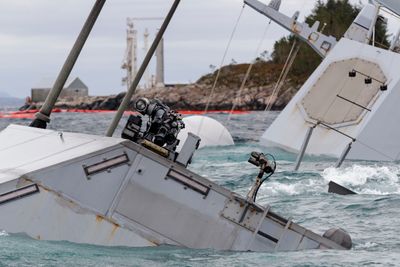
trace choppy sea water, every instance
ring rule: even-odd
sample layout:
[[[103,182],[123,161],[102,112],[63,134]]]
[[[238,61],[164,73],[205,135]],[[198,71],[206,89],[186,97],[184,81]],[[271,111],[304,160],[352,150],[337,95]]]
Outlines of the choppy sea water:
[[[375,162],[346,162],[340,170],[332,168],[335,160],[322,157],[306,157],[299,172],[292,172],[296,155],[279,150],[262,147],[258,143],[260,136],[278,114],[273,112],[268,114],[256,112],[242,115],[233,115],[231,121],[227,122],[228,115],[214,114],[210,116],[226,123],[236,142],[235,146],[215,148],[206,148],[198,151],[190,168],[196,172],[224,186],[241,194],[246,194],[258,170],[246,162],[251,151],[259,151],[271,153],[276,157],[278,164],[277,172],[260,190],[258,198],[261,204],[271,204],[274,211],[299,223],[320,234],[333,227],[341,227],[350,232],[354,245],[351,251],[321,251],[317,250],[282,253],[258,253],[187,249],[167,246],[151,248],[104,247],[64,242],[37,241],[22,234],[10,234],[0,229],[0,266],[400,266],[400,226],[400,167],[398,163]],[[49,128],[66,131],[82,132],[103,135],[114,114],[75,114],[63,113],[54,115]],[[340,196],[327,193],[327,185],[330,180],[338,182],[359,193],[355,196]],[[0,120],[0,130],[11,123],[28,125],[30,120]]]

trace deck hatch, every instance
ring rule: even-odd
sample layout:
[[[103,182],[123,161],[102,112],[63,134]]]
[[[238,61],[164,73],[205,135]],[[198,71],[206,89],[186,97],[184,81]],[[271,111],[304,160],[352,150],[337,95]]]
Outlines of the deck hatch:
[[[366,113],[373,109],[375,103],[381,94],[381,86],[387,84],[388,79],[379,64],[359,58],[351,58],[330,63],[306,93],[303,98],[298,104],[303,113],[304,118],[308,121],[313,123],[320,122],[335,127],[340,127],[357,124],[362,120]]]
[[[39,193],[39,189],[37,185],[35,184],[33,184],[28,186],[11,191],[0,195],[0,205],[22,198],[29,196],[36,193]]]
[[[210,188],[209,187],[198,182],[180,173],[173,170],[170,170],[170,171],[166,177],[174,180],[179,183],[183,184],[184,186],[189,188],[205,196],[207,196],[210,190]]]
[[[119,166],[125,164],[129,162],[129,158],[128,158],[127,154],[124,153],[124,154],[114,157],[92,165],[87,166],[83,166],[84,168],[85,173],[87,176],[99,173]]]

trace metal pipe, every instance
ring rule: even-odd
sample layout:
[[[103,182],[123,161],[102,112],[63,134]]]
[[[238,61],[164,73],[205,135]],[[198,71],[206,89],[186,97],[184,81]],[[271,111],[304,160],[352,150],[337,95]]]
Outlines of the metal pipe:
[[[361,108],[370,112],[372,112],[372,110],[359,104],[344,97],[343,97],[338,94],[337,93],[337,97],[352,104],[357,106]]]
[[[314,129],[317,126],[312,126],[311,128],[310,126],[307,132],[304,140],[300,151],[296,160],[296,164],[294,170],[294,171],[298,171],[308,145]]]
[[[318,125],[322,125],[323,126],[340,134],[350,139],[354,142],[356,141],[356,138],[353,137],[347,134],[346,134],[343,132],[324,123],[320,122],[318,122]]]
[[[160,43],[157,49],[156,54],[157,61],[156,66],[156,87],[164,87],[165,82],[164,79],[164,39],[161,39]]]
[[[335,168],[340,168],[346,158],[352,147],[352,143],[354,142],[352,142],[348,144],[343,152],[341,156],[338,160],[335,166]]]
[[[140,68],[137,73],[135,78],[125,96],[115,116],[106,133],[106,136],[112,136],[121,119],[123,114],[128,107],[131,99],[134,94],[141,79],[147,67],[165,32],[181,0],[175,0],[171,8],[155,38],[150,49],[149,50]]]
[[[44,103],[39,112],[35,115],[35,119],[31,122],[30,126],[33,127],[46,129],[47,123],[50,122],[50,115],[55,104],[71,72],[94,25],[106,1],[107,0],[97,0],[94,5],[79,35],[58,76],[52,89],[49,93]]]

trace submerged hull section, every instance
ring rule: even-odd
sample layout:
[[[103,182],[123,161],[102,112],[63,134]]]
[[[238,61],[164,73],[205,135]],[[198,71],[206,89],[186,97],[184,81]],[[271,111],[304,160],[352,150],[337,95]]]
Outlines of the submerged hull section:
[[[338,244],[318,235],[274,213],[269,206],[265,207],[247,203],[243,198],[189,171],[185,167],[160,156],[133,142],[116,138],[107,138],[82,134],[64,133],[12,125],[0,133],[0,224],[0,228],[11,233],[25,233],[34,238],[49,240],[65,240],[73,242],[115,246],[154,246],[164,244],[195,248],[208,248],[224,250],[255,251],[286,251],[323,248],[345,249]]]
[[[400,143],[398,137],[400,133],[400,126],[396,120],[400,115],[400,109],[397,101],[400,95],[400,79],[397,71],[400,67],[400,55],[396,53],[347,39],[342,38],[264,134],[261,139],[261,143],[267,146],[276,146],[295,153],[299,152],[305,147],[305,154],[316,155],[325,155],[340,158],[346,153],[350,144],[351,148],[346,159],[390,161],[400,160]],[[309,143],[305,142],[309,136]]]

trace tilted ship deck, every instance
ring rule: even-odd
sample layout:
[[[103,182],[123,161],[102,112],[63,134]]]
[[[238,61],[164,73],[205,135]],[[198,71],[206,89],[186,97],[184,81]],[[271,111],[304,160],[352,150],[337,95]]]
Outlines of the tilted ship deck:
[[[12,125],[0,132],[0,228],[10,233],[24,233],[36,239],[58,240],[101,245],[138,247],[164,245],[173,245],[191,248],[205,248],[240,251],[291,251],[307,249],[350,249],[352,240],[342,229],[330,229],[322,237],[275,213],[270,206],[259,206],[254,199],[261,184],[262,175],[267,171],[266,159],[252,159],[251,163],[261,168],[255,184],[247,197],[240,196],[188,170],[187,166],[199,144],[200,138],[190,132],[179,153],[175,152],[179,130],[183,128],[180,116],[157,100],[151,102],[146,99],[138,100],[135,105],[137,111],[150,117],[146,130],[142,132],[142,120],[137,116],[131,116],[124,130],[125,139],[111,137],[130,101],[142,76],[180,1],[175,0],[144,61],[122,102],[113,121],[107,131],[107,137],[76,133],[61,132],[45,129],[50,119],[51,112],[106,0],[97,0],[78,37],[45,103],[29,127]]]
[[[11,125],[0,133],[0,228],[10,233],[25,233],[34,238],[48,240],[65,240],[73,242],[117,246],[152,246],[164,244],[195,248],[210,248],[222,250],[255,251],[286,251],[323,248],[342,249],[346,248],[328,239],[320,236],[273,212],[270,206],[265,207],[248,202],[242,197],[188,170],[185,166],[185,160],[178,157],[175,162],[134,142],[123,139],[54,131]]]

